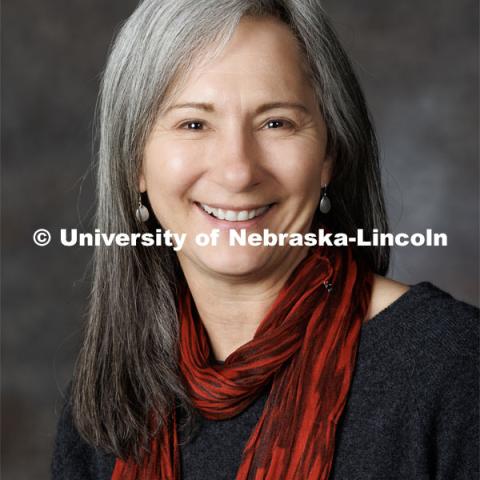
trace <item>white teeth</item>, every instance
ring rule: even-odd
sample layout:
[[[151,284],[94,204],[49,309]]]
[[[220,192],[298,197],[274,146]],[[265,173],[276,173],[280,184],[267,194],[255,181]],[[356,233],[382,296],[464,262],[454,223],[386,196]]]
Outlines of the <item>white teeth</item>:
[[[239,211],[241,212],[230,210],[224,210],[211,207],[205,204],[200,204],[203,210],[219,219],[224,220],[235,222],[236,221],[243,221],[251,219],[262,214],[270,208],[270,206],[265,206],[254,210],[246,211],[248,210]]]
[[[233,211],[228,211],[228,209],[225,213],[225,217],[224,218],[229,221],[235,221],[237,217],[237,214]]]
[[[248,219],[249,217],[248,211],[245,210],[240,212],[237,217],[238,221],[244,221]]]

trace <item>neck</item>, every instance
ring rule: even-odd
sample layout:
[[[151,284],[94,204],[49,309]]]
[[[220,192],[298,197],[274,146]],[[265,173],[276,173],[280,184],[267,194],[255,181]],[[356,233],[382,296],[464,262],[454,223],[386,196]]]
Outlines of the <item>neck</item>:
[[[292,271],[307,254],[308,248],[295,248],[290,249],[286,256],[276,269],[261,277],[252,275],[241,278],[223,275],[210,275],[203,269],[195,268],[195,264],[184,258],[179,258],[187,282],[201,320],[207,332],[215,359],[222,362],[233,352],[252,339],[259,325],[266,315]]]

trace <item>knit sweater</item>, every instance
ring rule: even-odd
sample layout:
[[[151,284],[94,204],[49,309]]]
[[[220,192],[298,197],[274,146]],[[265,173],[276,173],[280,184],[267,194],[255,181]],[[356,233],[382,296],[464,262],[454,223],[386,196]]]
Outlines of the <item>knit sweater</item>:
[[[355,368],[345,408],[337,428],[334,456],[330,480],[461,480],[479,479],[479,310],[454,298],[427,281],[414,285],[398,299],[362,326]],[[227,420],[208,420],[202,417],[199,432],[191,442],[181,447],[182,480],[234,480],[241,460],[242,450],[262,412],[271,385],[266,385],[261,396],[238,416]],[[68,394],[59,420],[52,461],[52,480],[110,480],[116,458],[89,446],[79,435],[72,421]]]

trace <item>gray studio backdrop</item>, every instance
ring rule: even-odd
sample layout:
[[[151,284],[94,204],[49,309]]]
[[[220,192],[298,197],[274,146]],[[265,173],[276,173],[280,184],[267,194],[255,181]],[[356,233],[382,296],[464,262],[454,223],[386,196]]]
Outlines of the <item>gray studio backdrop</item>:
[[[60,391],[70,378],[79,343],[88,289],[87,275],[91,249],[61,247],[57,241],[44,248],[33,246],[32,233],[41,226],[57,234],[60,228],[77,228],[90,231],[94,199],[91,138],[92,119],[99,80],[111,38],[121,22],[137,6],[134,0],[79,0],[61,1],[11,0],[3,4],[3,87],[2,264],[3,321],[2,342],[2,478],[8,480],[49,479],[49,465],[56,420],[61,404]],[[448,234],[448,248],[396,248],[389,276],[411,284],[427,279],[461,299],[478,305],[478,185],[477,2],[473,0],[405,0],[401,2],[373,0],[323,1],[360,77],[377,127],[383,162],[383,171],[392,231],[413,233],[428,228]]]

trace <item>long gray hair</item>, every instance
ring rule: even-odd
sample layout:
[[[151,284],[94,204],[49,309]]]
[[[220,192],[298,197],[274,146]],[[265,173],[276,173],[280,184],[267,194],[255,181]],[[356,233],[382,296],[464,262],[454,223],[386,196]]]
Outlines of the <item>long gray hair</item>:
[[[229,39],[243,16],[274,16],[287,24],[299,41],[328,131],[328,150],[334,157],[334,170],[328,191],[334,209],[320,221],[334,231],[353,235],[359,227],[368,232],[375,228],[384,233],[388,230],[381,187],[376,140],[362,92],[346,55],[339,43],[319,2],[315,0],[144,0],[123,25],[112,46],[102,82],[98,112],[100,140],[99,144],[96,225],[102,232],[128,232],[151,231],[160,226],[154,217],[142,226],[135,221],[135,209],[138,204],[138,180],[146,138],[159,111],[167,103],[195,60],[209,52],[219,52]],[[196,415],[178,371],[177,359],[179,330],[176,307],[177,285],[182,272],[175,255],[169,247],[96,247],[94,255],[93,281],[84,340],[76,365],[72,385],[73,417],[79,432],[93,445],[124,459],[132,455],[138,462],[148,444],[150,414],[154,412],[160,429],[172,408],[181,408],[184,421],[180,427],[191,433],[194,429]],[[385,274],[388,267],[389,248],[364,248],[357,251],[376,273]],[[148,197],[144,194],[143,203],[149,206]]]

